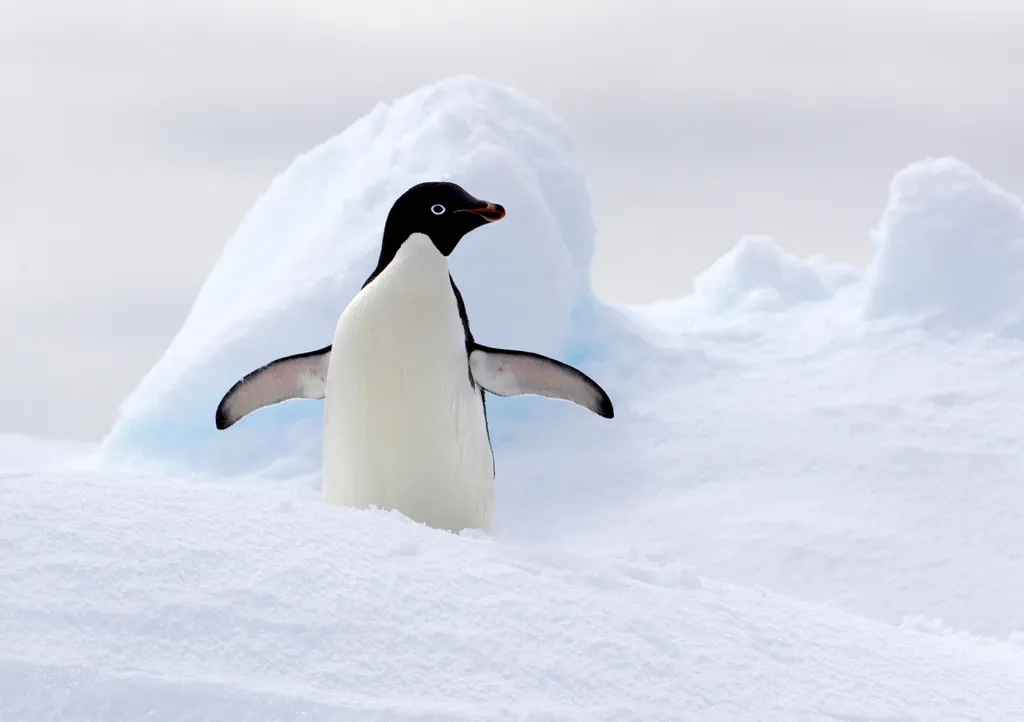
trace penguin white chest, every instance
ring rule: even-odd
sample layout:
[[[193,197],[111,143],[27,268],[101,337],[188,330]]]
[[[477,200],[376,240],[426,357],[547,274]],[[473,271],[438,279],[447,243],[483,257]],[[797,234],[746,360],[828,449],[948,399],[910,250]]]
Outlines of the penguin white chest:
[[[448,273],[448,262],[426,235],[414,234],[402,244],[393,260],[344,310],[336,327],[326,385],[323,484],[327,502],[362,508],[371,506],[395,510],[429,526],[456,531],[466,528],[489,529],[493,514],[493,459],[480,392],[471,381],[462,322]]]

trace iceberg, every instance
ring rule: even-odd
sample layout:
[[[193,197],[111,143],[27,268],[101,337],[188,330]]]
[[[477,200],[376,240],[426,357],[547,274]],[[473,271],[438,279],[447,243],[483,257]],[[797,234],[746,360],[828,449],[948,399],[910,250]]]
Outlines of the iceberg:
[[[1020,336],[1024,314],[1020,291],[1024,286],[1024,205],[1021,200],[983,177],[969,165],[952,157],[922,159],[901,170],[891,182],[889,202],[874,236],[877,246],[864,313],[868,319],[915,317],[931,328],[964,331],[985,331]]]
[[[384,219],[393,200],[413,184],[426,180],[452,180],[479,197],[493,198],[509,211],[502,224],[477,232],[454,253],[450,266],[467,304],[475,336],[483,344],[536,351],[592,369],[610,340],[625,332],[612,309],[601,304],[590,290],[589,269],[596,242],[589,197],[570,134],[558,119],[533,100],[513,90],[472,77],[456,77],[419,90],[388,104],[382,103],[343,132],[296,159],[271,185],[243,220],[201,288],[187,319],[163,355],[121,406],[119,417],[100,447],[100,461],[199,474],[252,474],[280,478],[319,473],[323,402],[292,401],[258,411],[225,433],[214,429],[214,412],[221,395],[243,374],[275,358],[322,347],[330,343],[338,316],[375,266]],[[546,400],[524,399],[508,405],[490,404],[492,419],[507,409],[511,419],[544,412]]]

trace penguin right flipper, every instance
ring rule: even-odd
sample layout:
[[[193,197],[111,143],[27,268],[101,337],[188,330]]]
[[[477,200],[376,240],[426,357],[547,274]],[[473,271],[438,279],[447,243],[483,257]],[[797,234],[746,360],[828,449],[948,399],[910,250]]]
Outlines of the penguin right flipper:
[[[235,383],[222,399],[217,408],[215,418],[217,430],[226,429],[253,411],[291,399],[323,399],[326,394],[326,380],[332,345],[320,349],[281,358],[267,364],[251,372]]]
[[[612,403],[608,395],[595,381],[579,370],[562,362],[531,352],[491,348],[473,343],[469,355],[469,364],[474,381],[483,389],[499,396],[536,395],[569,401],[585,408],[605,418],[613,418],[614,412]]]

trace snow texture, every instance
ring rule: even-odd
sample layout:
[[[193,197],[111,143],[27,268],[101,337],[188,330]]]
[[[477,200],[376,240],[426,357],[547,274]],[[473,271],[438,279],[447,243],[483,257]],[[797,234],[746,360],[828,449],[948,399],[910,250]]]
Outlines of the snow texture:
[[[769,238],[748,237],[701,275],[689,297],[629,308],[597,300],[585,280],[595,245],[587,192],[565,128],[528,97],[472,78],[455,78],[379,108],[290,167],[257,203],[228,245],[176,339],[129,399],[91,468],[25,470],[46,456],[23,439],[0,447],[0,719],[435,719],[1024,720],[1024,490],[1019,430],[1024,427],[1024,347],[1017,331],[1021,203],[957,160],[924,160],[898,173],[876,234],[877,256],[866,272],[814,258],[798,259]],[[616,404],[613,422],[548,399],[488,399],[497,469],[498,522],[492,536],[437,533],[393,513],[330,508],[318,497],[322,403],[302,401],[259,411],[226,432],[215,432],[212,413],[221,395],[241,374],[273,358],[326,345],[340,311],[373,265],[381,222],[394,195],[427,177],[448,177],[510,209],[505,221],[474,233],[457,251],[452,266],[481,342],[547,352],[578,366],[601,383]]]
[[[899,315],[922,317],[932,324],[957,330],[986,330],[1019,334],[1024,315],[1021,291],[1024,286],[1024,207],[1021,200],[981,177],[973,168],[953,158],[921,160],[898,173],[891,185],[889,202],[877,233],[878,252],[865,312],[871,318]]]
[[[805,260],[797,258],[785,250],[769,237],[749,236],[741,239],[737,246],[697,277],[694,283],[696,298],[714,312],[738,311],[781,311],[795,304],[825,300],[831,297],[841,287],[858,280],[858,274],[850,268],[827,263],[817,258]]]
[[[344,509],[279,489],[239,488],[155,478],[47,474],[0,477],[0,718],[14,720],[192,721],[247,720],[703,720],[1012,720],[1024,717],[1024,654],[1015,647],[970,638],[945,637],[861,619],[843,612],[695,576],[683,563],[588,557],[505,545],[490,539],[441,533],[392,514]]]
[[[95,451],[95,445],[76,441],[61,441],[37,439],[19,434],[0,434],[0,471],[12,471],[37,470],[52,468],[65,468],[70,464],[79,462]]]

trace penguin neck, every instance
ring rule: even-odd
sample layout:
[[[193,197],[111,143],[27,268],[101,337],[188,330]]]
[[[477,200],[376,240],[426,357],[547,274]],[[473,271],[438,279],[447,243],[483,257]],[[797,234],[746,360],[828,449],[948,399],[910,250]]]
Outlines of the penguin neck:
[[[424,234],[414,233],[399,246],[394,255],[381,272],[400,281],[401,285],[409,290],[449,283],[449,259],[438,250],[431,239]]]
[[[442,254],[438,249],[431,238],[425,234],[413,232],[397,250],[392,261],[404,265],[408,264],[419,267],[448,270],[448,257]]]
[[[413,233],[402,242],[396,242],[385,234],[376,268],[363,284],[363,289],[387,270],[398,265],[394,270],[402,275],[431,275],[431,271],[442,271],[447,276],[449,258],[440,252],[429,236],[421,233]]]

